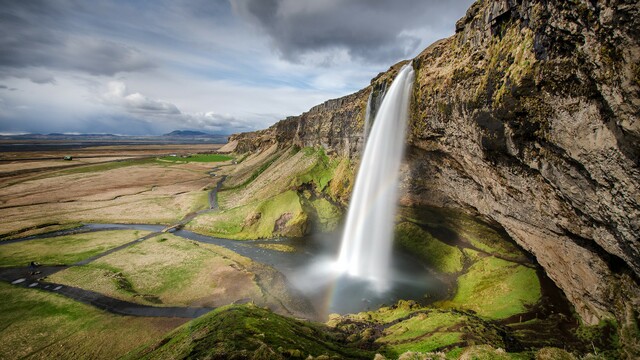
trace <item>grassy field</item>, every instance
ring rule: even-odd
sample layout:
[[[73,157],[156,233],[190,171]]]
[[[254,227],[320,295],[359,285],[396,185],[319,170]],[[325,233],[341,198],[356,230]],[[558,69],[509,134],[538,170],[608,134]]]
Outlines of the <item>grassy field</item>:
[[[168,234],[163,234],[102,258],[87,265],[70,268],[50,276],[51,281],[91,290],[124,300],[144,304],[160,306],[190,306],[215,307],[247,299],[266,306],[286,302],[286,296],[281,299],[276,299],[261,288],[260,277],[271,278],[277,281],[273,270],[256,265],[250,260],[218,246],[193,242]]]
[[[541,286],[535,269],[493,257],[487,257],[477,262],[463,275],[458,278],[458,287],[455,295],[452,300],[443,302],[441,306],[467,309],[472,310],[484,317],[496,319],[506,318],[516,314],[526,312],[528,308],[538,302],[541,296]]]
[[[177,162],[199,162],[203,163],[222,162],[227,161],[235,159],[231,156],[219,154],[195,154],[193,155],[189,155],[185,157],[177,156],[167,156],[161,157],[158,159],[162,161]]]
[[[23,233],[46,224],[56,223],[61,226],[82,222],[123,223],[145,223],[166,224],[175,223],[188,213],[207,208],[207,190],[217,182],[206,173],[211,169],[208,165],[200,163],[177,164],[163,163],[153,160],[122,162],[94,165],[50,173],[46,176],[20,182],[0,188],[0,215],[4,221],[1,237],[19,236]]]
[[[146,343],[158,341],[166,332],[186,322],[180,319],[141,318],[112,315],[58,295],[22,288],[0,283],[0,333],[0,357],[8,359],[24,358],[29,359],[108,359],[117,358]]]
[[[47,265],[68,265],[101,253],[110,249],[137,239],[147,234],[149,232],[133,230],[118,230],[116,231],[103,231],[33,240],[9,244],[0,245],[0,267],[15,266],[27,266],[32,261]]]

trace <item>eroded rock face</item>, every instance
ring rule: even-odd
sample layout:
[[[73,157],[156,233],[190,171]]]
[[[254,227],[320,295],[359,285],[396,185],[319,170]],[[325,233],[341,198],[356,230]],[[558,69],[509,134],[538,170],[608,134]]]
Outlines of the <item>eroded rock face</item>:
[[[585,322],[591,325],[613,314],[623,324],[638,320],[640,264],[640,62],[640,10],[637,1],[583,1],[486,0],[476,2],[456,25],[457,35],[433,44],[413,60],[416,74],[407,157],[402,173],[403,203],[461,208],[500,223],[518,243],[533,254],[549,275],[565,293]],[[371,81],[372,85],[352,95],[324,103],[299,116],[286,119],[264,131],[231,136],[239,151],[252,151],[272,143],[320,146],[341,155],[357,158],[360,153],[366,101],[371,91],[378,91],[391,81],[402,64],[397,64]]]

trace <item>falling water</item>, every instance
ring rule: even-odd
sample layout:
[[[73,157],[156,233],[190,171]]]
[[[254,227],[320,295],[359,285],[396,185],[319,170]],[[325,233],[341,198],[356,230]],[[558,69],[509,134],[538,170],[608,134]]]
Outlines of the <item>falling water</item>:
[[[388,278],[390,269],[394,222],[397,198],[398,175],[403,153],[410,98],[414,75],[413,66],[410,62],[401,69],[388,91],[376,115],[365,149],[351,200],[338,261],[339,270],[351,276],[368,280],[379,293],[388,289]]]

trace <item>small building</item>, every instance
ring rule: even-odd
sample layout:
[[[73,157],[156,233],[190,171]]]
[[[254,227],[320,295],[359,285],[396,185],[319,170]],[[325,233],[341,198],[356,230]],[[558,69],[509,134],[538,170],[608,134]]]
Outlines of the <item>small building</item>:
[[[66,157],[65,155],[63,159],[67,161],[70,161],[74,158],[71,156],[67,155]]]

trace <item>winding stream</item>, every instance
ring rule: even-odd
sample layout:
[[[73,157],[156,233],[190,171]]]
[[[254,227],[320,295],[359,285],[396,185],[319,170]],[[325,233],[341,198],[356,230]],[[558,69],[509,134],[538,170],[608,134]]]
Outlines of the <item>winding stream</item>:
[[[313,305],[317,314],[322,318],[331,313],[353,313],[377,308],[385,304],[390,305],[401,299],[414,300],[424,304],[445,298],[447,286],[419,261],[407,254],[395,251],[393,255],[396,281],[383,293],[372,291],[366,282],[354,278],[316,271],[334,258],[339,248],[340,232],[313,235],[302,238],[283,238],[267,240],[251,240],[239,241],[208,236],[181,229],[191,220],[201,214],[217,210],[217,193],[225,180],[223,176],[209,194],[209,209],[188,214],[175,225],[95,223],[85,224],[77,228],[3,241],[0,245],[67,235],[110,230],[134,230],[151,231],[148,235],[74,264],[70,266],[80,266],[166,232],[188,240],[220,246],[252,260],[272,267],[285,276],[294,293],[303,294]],[[158,307],[129,303],[90,291],[36,280],[65,269],[69,266],[37,268],[42,272],[37,276],[29,276],[29,268],[10,268],[0,269],[0,280],[24,287],[32,287],[55,292],[115,313],[127,315],[193,317],[199,316],[212,309],[191,307],[175,308]],[[284,245],[292,251],[283,252],[268,247],[273,244]],[[209,174],[214,176],[215,167]]]

